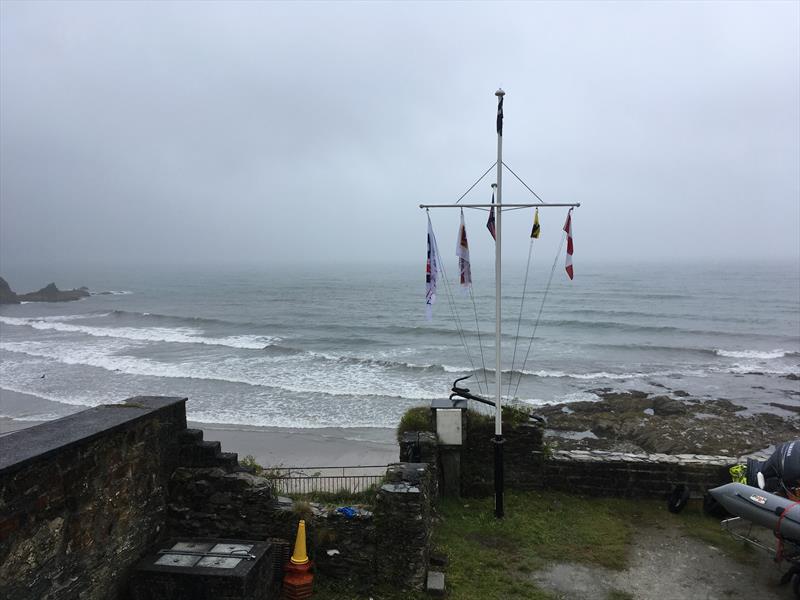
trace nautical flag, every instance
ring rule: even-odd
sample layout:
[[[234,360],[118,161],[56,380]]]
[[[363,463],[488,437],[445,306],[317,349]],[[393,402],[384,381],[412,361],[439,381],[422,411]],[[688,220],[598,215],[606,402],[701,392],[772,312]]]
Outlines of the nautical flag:
[[[497,117],[497,121],[496,126],[498,135],[502,136],[503,124],[503,96],[500,96],[498,102]]]
[[[462,209],[456,249],[456,255],[458,259],[461,287],[463,292],[468,292],[472,284],[471,273],[468,242],[464,219],[463,209]]]
[[[435,240],[430,219],[428,215],[427,252],[426,279],[426,316],[428,320],[432,320],[432,307],[436,299],[436,292],[438,277],[439,263]]]
[[[574,275],[572,259],[573,251],[572,226],[571,219],[572,207],[568,212],[567,218],[564,226],[564,230],[567,235],[567,246],[565,262],[565,269],[568,276],[572,281]]]
[[[538,239],[540,235],[540,229],[538,209],[536,207],[533,225],[530,237],[534,239]]]
[[[494,206],[491,207],[489,215],[486,226],[495,241],[496,241],[495,220]],[[494,192],[492,198],[492,204],[494,204]]]

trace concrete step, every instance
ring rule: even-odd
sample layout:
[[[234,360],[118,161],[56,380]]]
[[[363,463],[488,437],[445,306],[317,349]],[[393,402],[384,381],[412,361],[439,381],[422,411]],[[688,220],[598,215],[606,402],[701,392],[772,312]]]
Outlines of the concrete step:
[[[444,573],[435,571],[428,571],[426,591],[429,595],[437,597],[444,597],[445,593],[445,578]]]

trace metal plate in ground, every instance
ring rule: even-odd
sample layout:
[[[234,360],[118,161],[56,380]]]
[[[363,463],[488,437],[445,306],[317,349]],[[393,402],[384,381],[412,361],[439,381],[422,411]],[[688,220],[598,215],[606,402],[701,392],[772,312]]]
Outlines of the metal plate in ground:
[[[196,556],[183,554],[164,554],[153,564],[164,566],[181,567],[190,568],[196,565],[196,564],[201,558],[200,556]]]
[[[231,569],[236,567],[243,560],[239,558],[203,557],[196,565],[196,567]]]
[[[248,554],[252,549],[254,545],[240,544],[216,544],[210,551],[211,553],[218,554]]]
[[[214,544],[209,543],[189,542],[179,542],[174,545],[170,550],[177,551],[185,551],[198,552],[205,553],[210,551],[213,545]]]

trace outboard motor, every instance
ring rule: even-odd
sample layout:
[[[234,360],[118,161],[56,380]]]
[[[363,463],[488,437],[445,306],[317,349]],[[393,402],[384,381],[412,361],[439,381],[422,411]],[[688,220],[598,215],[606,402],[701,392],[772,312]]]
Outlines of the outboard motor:
[[[800,439],[778,445],[775,451],[765,462],[752,459],[747,460],[747,484],[754,487],[759,487],[770,493],[776,493],[796,501],[800,500]],[[760,473],[764,481],[758,480]]]

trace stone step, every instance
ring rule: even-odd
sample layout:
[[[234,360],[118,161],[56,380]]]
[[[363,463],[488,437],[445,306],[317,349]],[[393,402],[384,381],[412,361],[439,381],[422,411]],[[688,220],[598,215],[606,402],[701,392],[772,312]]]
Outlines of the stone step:
[[[203,441],[203,431],[200,429],[191,429],[187,428],[178,434],[178,439],[179,443],[184,444],[194,444]]]
[[[215,458],[217,465],[229,471],[235,470],[239,467],[238,458],[238,454],[231,452],[219,452]]]
[[[185,444],[180,447],[180,451],[179,460],[181,465],[189,467],[212,467],[219,466],[216,459],[221,452],[221,446],[219,441],[200,441],[192,444]]]

